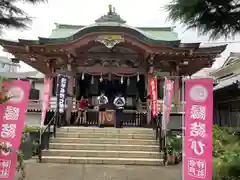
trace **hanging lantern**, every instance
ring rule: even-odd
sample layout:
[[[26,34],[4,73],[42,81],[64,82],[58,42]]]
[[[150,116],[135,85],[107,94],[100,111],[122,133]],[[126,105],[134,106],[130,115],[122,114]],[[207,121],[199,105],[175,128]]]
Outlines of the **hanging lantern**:
[[[102,74],[101,73],[100,79],[99,79],[101,83],[103,80]]]
[[[138,72],[137,74],[137,81],[138,83],[140,81],[140,77]]]
[[[70,71],[72,70],[71,64],[67,64],[67,70]]]
[[[128,76],[127,82],[127,86],[131,85],[130,84],[130,78]]]
[[[84,73],[83,71],[81,79],[84,80],[85,76],[84,78]]]
[[[91,84],[94,84],[94,76],[92,76],[91,79]]]
[[[121,78],[121,84],[123,84],[124,80],[122,75]]]
[[[111,73],[109,73],[108,78],[109,81],[111,81]]]

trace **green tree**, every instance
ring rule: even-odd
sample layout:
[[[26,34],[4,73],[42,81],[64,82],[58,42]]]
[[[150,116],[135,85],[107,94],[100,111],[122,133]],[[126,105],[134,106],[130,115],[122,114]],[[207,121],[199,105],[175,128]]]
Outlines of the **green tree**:
[[[16,29],[23,28],[27,28],[28,24],[31,20],[31,19],[25,11],[18,7],[17,3],[22,2],[24,3],[35,4],[42,2],[44,2],[47,0],[0,0],[0,34],[2,30],[2,29],[6,27],[9,28],[18,28]],[[10,99],[11,98],[7,96],[7,89],[3,86],[3,82],[7,80],[6,78],[0,77],[0,104],[4,103]],[[25,173],[23,161],[22,153],[18,151],[18,157],[17,159],[18,163],[17,167],[17,171],[21,173],[18,179],[21,180],[25,179]],[[4,148],[5,147],[0,147],[4,150],[10,151],[9,150]],[[22,141],[24,140],[23,138]]]
[[[164,7],[169,13],[168,19],[174,22],[179,22],[188,27],[188,29],[197,28],[201,34],[210,34],[210,39],[217,39],[223,36],[228,37],[233,36],[240,32],[240,1],[236,0],[171,0],[173,1]]]
[[[36,4],[41,2],[45,2],[47,0],[0,0],[0,31],[1,33],[2,29],[6,27],[11,28],[15,28],[19,29],[20,28],[24,28],[28,27],[28,23],[32,20],[31,19],[25,11],[20,8],[19,9],[18,3],[20,2],[32,4]]]

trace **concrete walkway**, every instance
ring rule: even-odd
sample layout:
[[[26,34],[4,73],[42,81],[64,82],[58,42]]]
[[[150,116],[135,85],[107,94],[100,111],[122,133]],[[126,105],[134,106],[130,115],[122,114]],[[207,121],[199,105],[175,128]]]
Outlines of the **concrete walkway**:
[[[165,167],[159,166],[160,167],[144,166],[121,166],[99,165],[83,165],[61,164],[40,164],[35,161],[31,160],[31,161],[26,162],[26,180],[68,180],[177,180],[181,179],[181,165]]]

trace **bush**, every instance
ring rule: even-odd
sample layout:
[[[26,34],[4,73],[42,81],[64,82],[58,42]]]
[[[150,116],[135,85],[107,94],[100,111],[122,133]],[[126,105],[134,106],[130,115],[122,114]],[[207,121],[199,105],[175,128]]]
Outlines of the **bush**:
[[[240,178],[240,165],[239,167],[240,161],[240,157],[239,155],[235,156],[231,155],[232,156],[226,157],[223,159],[219,158],[214,160],[213,167],[214,168],[213,175],[213,180],[239,180]]]
[[[236,145],[240,142],[238,142],[238,138],[232,128],[224,127],[219,127],[215,125],[214,127],[213,125],[213,156],[215,157],[219,157],[225,153],[225,151],[229,151],[229,147],[230,149],[234,146],[238,146]]]
[[[222,127],[214,126],[213,129],[213,156],[215,157],[213,163],[213,180],[239,180],[240,178],[240,145],[239,136],[237,136],[234,129],[226,127]]]
[[[236,132],[237,130],[232,128],[226,127],[220,127],[215,125],[214,127],[213,125],[213,180],[240,180],[240,136]],[[168,152],[169,155],[174,155],[174,154],[179,152],[180,154],[182,151],[182,139],[169,133],[167,142]]]
[[[37,155],[39,141],[40,131],[40,127],[26,125],[24,128],[23,133],[23,140],[21,146],[21,150],[23,151],[24,159],[28,159],[32,157],[33,156]]]
[[[40,132],[40,127],[33,126],[25,125],[23,132],[25,133],[29,133]]]
[[[171,155],[180,154],[182,151],[182,138],[174,135],[168,135],[167,140],[167,146],[168,154]]]

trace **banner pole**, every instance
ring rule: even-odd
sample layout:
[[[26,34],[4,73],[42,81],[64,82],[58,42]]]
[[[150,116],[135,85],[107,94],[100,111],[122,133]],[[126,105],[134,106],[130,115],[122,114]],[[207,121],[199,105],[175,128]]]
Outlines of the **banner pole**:
[[[166,116],[163,116],[163,120],[164,126],[165,129],[163,130],[164,136],[164,154],[165,160],[164,158],[165,164],[165,166],[168,165],[168,161],[167,154],[168,156],[167,152],[168,148],[167,147],[167,120],[166,118],[165,120]],[[165,103],[166,99],[166,86],[165,88],[166,82],[166,77],[164,77],[164,95],[163,93],[164,97],[163,105],[166,109],[167,108]]]
[[[182,80],[182,88],[181,86],[182,92],[181,91],[182,95],[182,108],[183,112],[182,117],[182,180],[186,179],[184,177],[184,145],[185,129],[185,78],[183,75]]]
[[[55,122],[55,126],[53,127],[58,126],[59,122],[59,90],[60,86],[59,82],[60,76],[59,78],[60,74],[57,74],[57,78],[56,89],[56,101],[57,105],[56,103],[55,113],[56,117]]]

